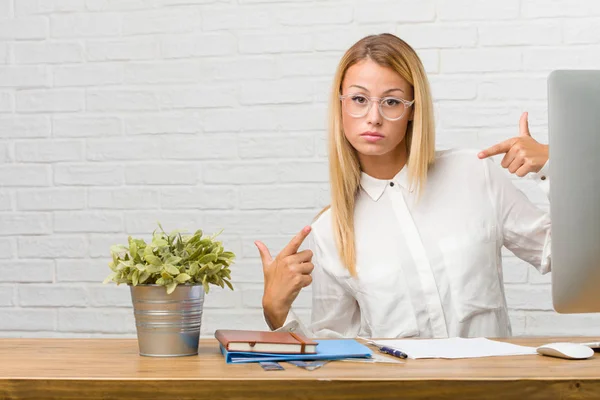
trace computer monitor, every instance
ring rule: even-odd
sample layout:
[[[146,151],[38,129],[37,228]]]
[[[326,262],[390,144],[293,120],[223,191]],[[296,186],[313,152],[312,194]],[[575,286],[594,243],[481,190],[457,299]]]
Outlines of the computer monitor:
[[[548,76],[548,128],[550,168],[550,214],[552,223],[551,258],[553,305],[558,313],[579,313],[600,312],[600,70],[556,70]]]

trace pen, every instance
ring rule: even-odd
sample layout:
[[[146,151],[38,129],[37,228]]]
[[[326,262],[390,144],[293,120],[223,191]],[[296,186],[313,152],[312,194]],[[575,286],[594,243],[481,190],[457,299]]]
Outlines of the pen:
[[[363,337],[357,336],[359,338],[365,340],[369,344],[375,346],[379,349],[380,352],[391,355],[396,357],[405,359],[408,358],[407,354],[399,350],[389,347],[378,344],[374,342],[375,341]]]
[[[407,354],[399,350],[384,346],[378,346],[379,351],[383,353],[391,355],[396,357],[405,359],[408,357]]]

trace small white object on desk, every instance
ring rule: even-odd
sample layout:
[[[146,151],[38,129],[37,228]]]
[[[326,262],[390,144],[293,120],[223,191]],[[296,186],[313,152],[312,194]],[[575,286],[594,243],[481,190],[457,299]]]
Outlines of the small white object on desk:
[[[584,344],[564,342],[557,343],[550,343],[537,348],[537,352],[542,355],[568,359],[586,359],[592,357],[594,354],[594,350]]]

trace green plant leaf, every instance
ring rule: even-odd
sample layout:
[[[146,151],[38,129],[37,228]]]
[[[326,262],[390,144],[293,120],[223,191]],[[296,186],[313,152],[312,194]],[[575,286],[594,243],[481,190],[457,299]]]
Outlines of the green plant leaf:
[[[133,273],[132,278],[132,282],[133,286],[137,286],[139,281],[139,279],[140,271],[136,269]]]
[[[128,249],[126,246],[122,245],[112,245],[110,249],[111,252],[119,254],[128,251]]]
[[[161,271],[162,269],[162,265],[147,265],[146,267],[146,271],[150,274],[155,274]]]
[[[132,257],[134,260],[137,256],[137,253],[138,249],[137,245],[130,236],[128,239],[129,241],[129,250]]]
[[[172,281],[166,286],[167,290],[167,294],[171,294],[176,288],[178,284],[176,281]]]
[[[201,257],[198,261],[199,264],[205,264],[207,263],[216,261],[217,257],[216,254],[212,253],[208,254],[207,254]]]
[[[172,265],[167,264],[166,266],[165,264],[165,270],[171,275],[176,276],[180,273],[179,269]]]
[[[169,245],[169,243],[164,239],[160,238],[156,238],[152,241],[152,245],[156,247],[164,247]]]
[[[218,236],[225,230],[223,229],[221,229],[218,233],[214,233],[211,237],[211,240],[213,240]]]
[[[148,256],[149,255],[154,255],[153,252],[153,250],[151,246],[146,246],[144,249],[144,257]]]
[[[145,255],[145,257],[146,261],[150,263],[152,265],[158,266],[162,266],[163,264],[160,258],[151,254],[147,255]]]
[[[150,277],[150,273],[146,271],[145,271],[140,274],[139,281],[138,283],[141,284],[145,283],[148,278]]]
[[[227,268],[224,268],[222,271],[222,273],[226,278],[231,279],[230,272],[231,271]]]
[[[165,264],[168,264],[175,265],[181,262],[182,258],[178,256],[170,256],[165,260]]]
[[[178,275],[177,276],[175,279],[177,282],[182,284],[191,279],[191,276],[185,273],[182,273]]]
[[[112,273],[108,275],[108,276],[103,282],[103,284],[105,284],[111,281],[113,281],[118,274],[116,272],[112,272]]]

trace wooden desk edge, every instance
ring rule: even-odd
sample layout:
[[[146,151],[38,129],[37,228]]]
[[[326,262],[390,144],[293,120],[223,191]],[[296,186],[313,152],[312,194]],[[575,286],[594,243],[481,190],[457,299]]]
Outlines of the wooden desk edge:
[[[526,379],[482,381],[468,380],[354,380],[303,379],[278,380],[264,379],[240,380],[224,386],[221,381],[181,380],[130,380],[108,379],[83,380],[61,379],[37,380],[34,386],[30,380],[11,379],[0,381],[0,397],[14,400],[27,399],[88,399],[133,399],[154,398],[158,395],[184,399],[214,398],[241,399],[265,399],[298,398],[298,393],[303,398],[316,398],[328,400],[355,399],[396,399],[400,393],[402,398],[419,399],[482,399],[549,399],[554,398],[569,399],[596,398],[600,397],[600,379],[584,379],[544,380]]]

